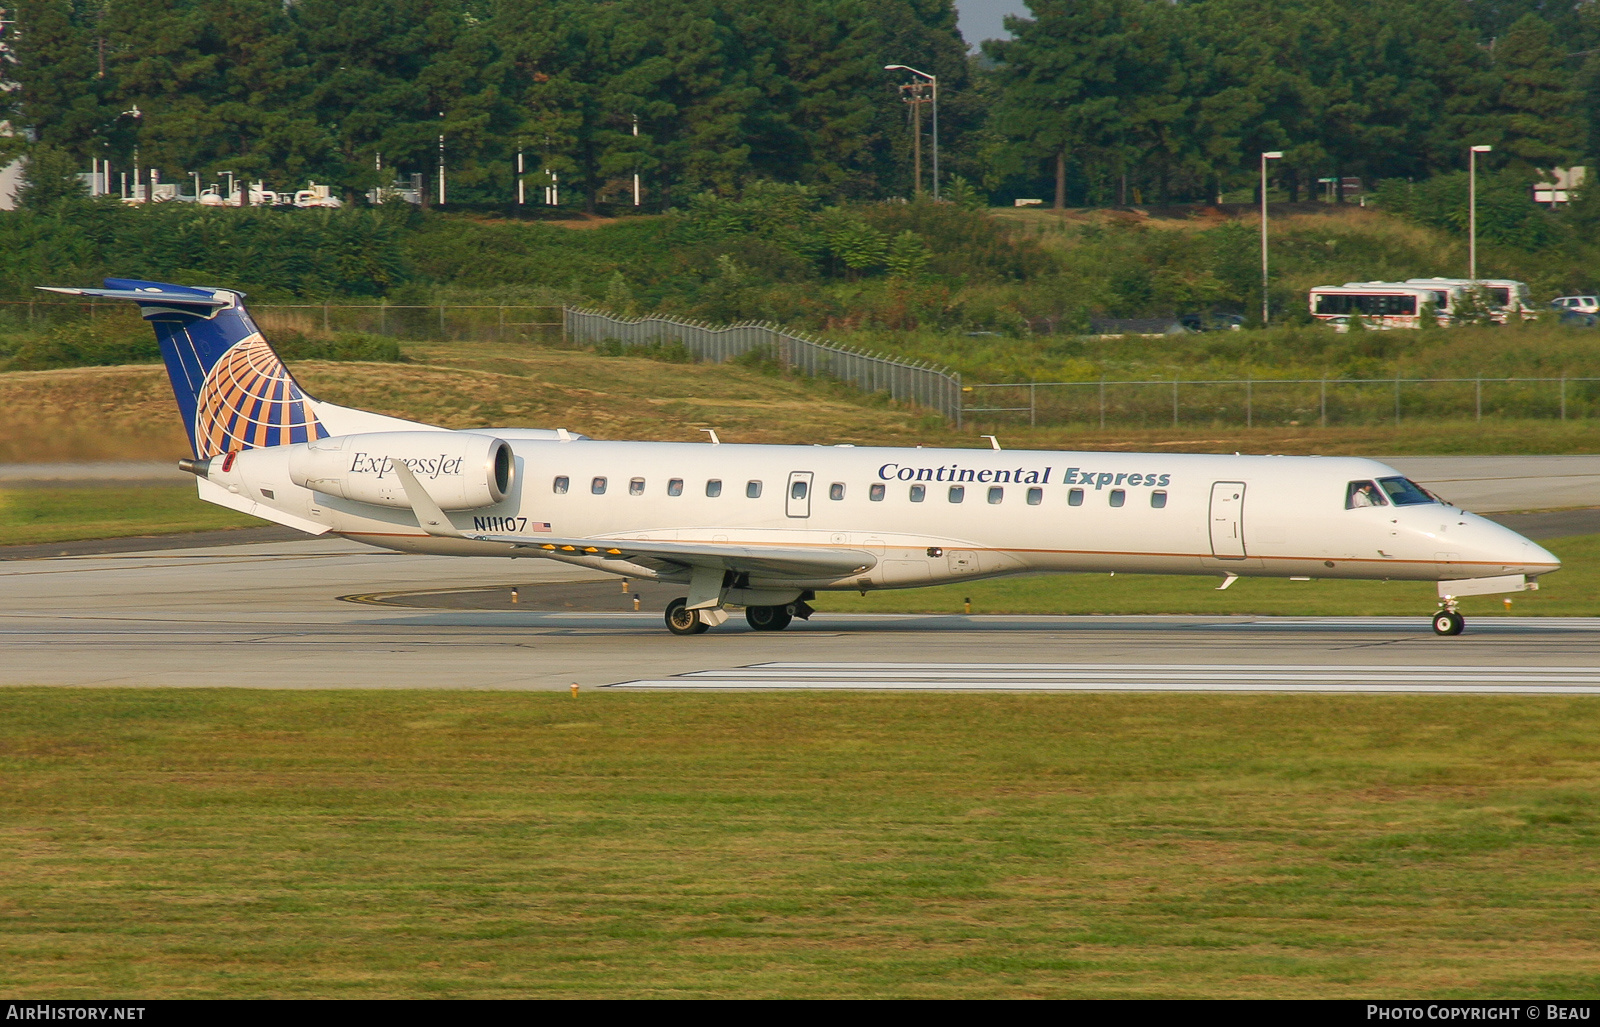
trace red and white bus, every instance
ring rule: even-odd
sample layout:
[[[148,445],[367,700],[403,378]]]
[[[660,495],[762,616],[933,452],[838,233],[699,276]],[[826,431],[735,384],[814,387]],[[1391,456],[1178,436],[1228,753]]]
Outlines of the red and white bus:
[[[1480,279],[1475,282],[1469,279],[1430,278],[1426,279],[1408,279],[1405,284],[1439,288],[1454,288],[1463,292],[1475,289],[1480,292],[1493,320],[1504,325],[1513,313],[1518,314],[1526,321],[1537,317],[1537,312],[1533,310],[1529,288],[1525,283],[1516,280]]]
[[[1424,309],[1431,304],[1437,323],[1448,324],[1461,288],[1447,285],[1419,285],[1404,283],[1368,282],[1313,288],[1309,294],[1310,312],[1316,319],[1347,325],[1358,315],[1368,327],[1384,329],[1397,328],[1421,328]]]

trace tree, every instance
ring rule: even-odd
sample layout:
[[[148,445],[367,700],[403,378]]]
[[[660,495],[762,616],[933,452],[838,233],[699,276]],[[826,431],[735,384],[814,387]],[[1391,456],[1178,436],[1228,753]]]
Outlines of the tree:
[[[1500,83],[1496,115],[1500,151],[1515,166],[1523,168],[1546,168],[1573,164],[1583,143],[1582,127],[1571,113],[1577,99],[1572,76],[1563,65],[1564,52],[1557,47],[1550,25],[1530,12],[1511,24],[1495,49],[1495,68]]]

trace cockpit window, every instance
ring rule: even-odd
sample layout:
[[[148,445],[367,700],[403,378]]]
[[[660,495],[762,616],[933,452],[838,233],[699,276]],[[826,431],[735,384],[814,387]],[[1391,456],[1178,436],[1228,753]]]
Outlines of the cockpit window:
[[[1350,482],[1347,488],[1346,510],[1364,507],[1375,507],[1388,505],[1388,501],[1372,480]]]
[[[1404,477],[1387,477],[1379,480],[1384,490],[1396,506],[1416,505],[1433,503],[1437,500],[1418,485]]]

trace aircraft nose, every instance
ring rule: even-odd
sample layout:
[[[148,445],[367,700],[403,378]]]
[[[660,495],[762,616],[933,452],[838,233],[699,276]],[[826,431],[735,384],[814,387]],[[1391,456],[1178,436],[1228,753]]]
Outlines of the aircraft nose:
[[[1560,569],[1561,560],[1545,548],[1510,529],[1495,524],[1496,532],[1492,551],[1495,555],[1491,558],[1501,563],[1504,568],[1503,573],[1520,573],[1533,577]]]
[[[1548,573],[1560,569],[1561,565],[1560,559],[1540,545],[1527,539],[1522,539],[1520,559],[1523,565],[1521,569],[1522,573],[1532,576]]]

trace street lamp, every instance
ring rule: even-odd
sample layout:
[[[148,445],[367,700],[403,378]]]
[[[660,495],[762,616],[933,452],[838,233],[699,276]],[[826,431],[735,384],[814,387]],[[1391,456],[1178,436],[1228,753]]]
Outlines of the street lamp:
[[[1476,265],[1476,154],[1492,152],[1492,145],[1472,145],[1469,150],[1469,279],[1476,285],[1478,279]]]
[[[935,202],[939,201],[940,193],[938,135],[938,77],[901,64],[884,65],[884,70],[905,70],[928,81],[932,87],[932,150],[933,196]]]
[[[1280,151],[1267,151],[1261,153],[1260,167],[1261,171],[1260,193],[1261,205],[1261,227],[1260,232],[1261,248],[1262,292],[1261,303],[1263,328],[1267,325],[1269,317],[1268,284],[1268,196],[1267,161],[1281,159],[1284,154]]]

